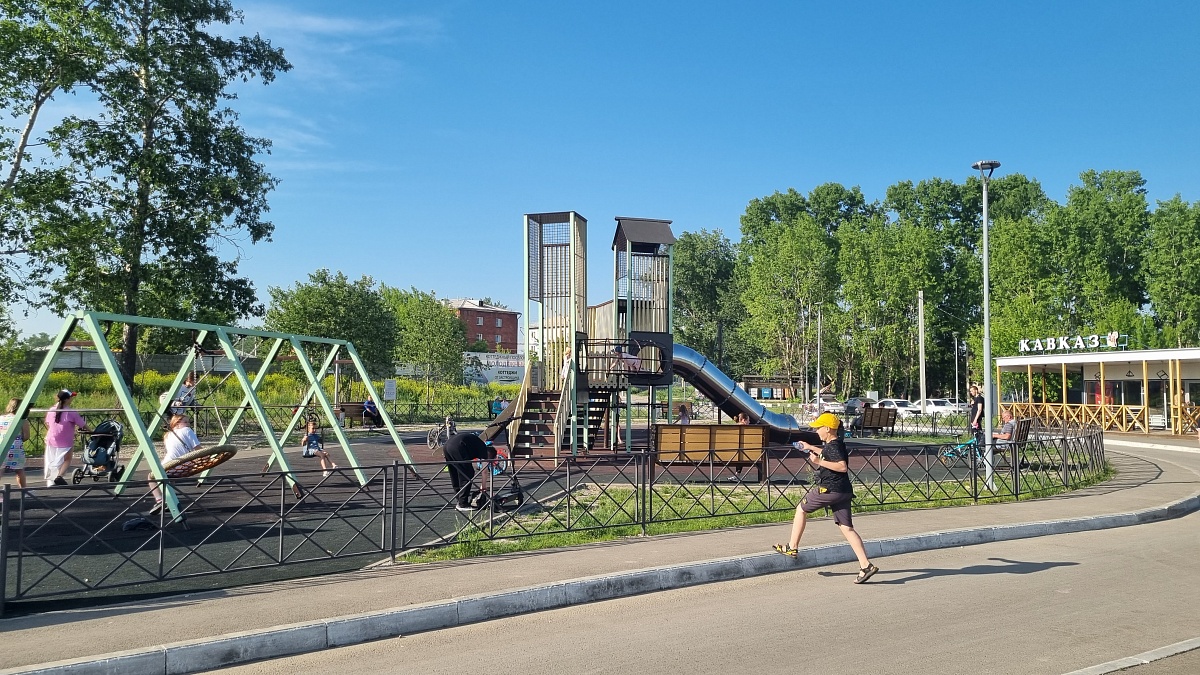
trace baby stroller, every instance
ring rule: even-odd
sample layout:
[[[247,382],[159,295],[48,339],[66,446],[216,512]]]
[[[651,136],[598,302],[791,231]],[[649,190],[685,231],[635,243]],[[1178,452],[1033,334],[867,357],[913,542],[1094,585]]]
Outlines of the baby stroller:
[[[102,477],[108,477],[110,482],[118,481],[126,468],[122,465],[118,465],[119,450],[123,437],[123,426],[115,420],[107,420],[97,425],[92,433],[82,456],[84,467],[74,470],[73,483],[78,484],[87,476],[98,482]]]
[[[483,472],[483,480],[484,490],[474,494],[470,504],[478,509],[486,508],[490,502],[495,510],[510,510],[520,508],[524,501],[523,490],[516,476],[513,464],[505,448],[495,446],[496,454],[495,459],[478,461],[474,464],[477,470]]]

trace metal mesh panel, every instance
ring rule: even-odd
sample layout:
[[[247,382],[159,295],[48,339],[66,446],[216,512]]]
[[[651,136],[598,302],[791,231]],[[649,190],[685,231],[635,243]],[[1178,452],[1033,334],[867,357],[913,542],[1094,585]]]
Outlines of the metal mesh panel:
[[[627,306],[629,314],[626,323],[632,331],[668,332],[669,300],[668,296],[670,259],[666,254],[666,246],[659,246],[660,253],[650,254],[633,253],[632,257],[622,250],[618,250],[616,258],[616,275],[617,297],[628,301]]]
[[[529,299],[540,302],[542,298],[541,253],[541,225],[531,218],[527,218],[526,223],[527,227],[528,257],[528,281],[529,285],[527,290]]]

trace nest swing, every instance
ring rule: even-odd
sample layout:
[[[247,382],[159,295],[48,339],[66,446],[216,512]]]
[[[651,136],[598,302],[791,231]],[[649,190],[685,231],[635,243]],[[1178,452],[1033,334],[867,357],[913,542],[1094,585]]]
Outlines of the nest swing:
[[[167,477],[172,478],[185,478],[193,476],[216,467],[234,457],[239,449],[235,445],[228,444],[198,449],[164,463],[163,468]]]

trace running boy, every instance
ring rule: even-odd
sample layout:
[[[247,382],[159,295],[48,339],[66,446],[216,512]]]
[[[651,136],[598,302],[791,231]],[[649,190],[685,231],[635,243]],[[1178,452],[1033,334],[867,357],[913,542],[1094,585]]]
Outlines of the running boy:
[[[844,444],[841,420],[831,413],[822,413],[810,424],[824,443],[820,447],[801,441],[798,445],[800,449],[808,451],[807,461],[817,467],[817,480],[796,509],[789,544],[775,544],[773,548],[778,552],[793,557],[797,557],[797,549],[805,528],[808,515],[822,508],[828,508],[832,511],[834,520],[857,557],[861,569],[853,583],[862,584],[879,570],[868,558],[861,538],[852,526],[851,507],[853,491],[848,472],[848,456]]]

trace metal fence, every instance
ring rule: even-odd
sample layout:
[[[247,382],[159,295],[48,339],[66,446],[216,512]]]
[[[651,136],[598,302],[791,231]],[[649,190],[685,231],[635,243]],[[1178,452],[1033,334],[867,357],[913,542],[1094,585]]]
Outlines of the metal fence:
[[[478,421],[491,419],[490,400],[469,400],[467,401],[423,403],[391,401],[387,403],[387,410],[394,424],[432,423],[442,421],[447,415],[458,421]],[[219,436],[228,426],[239,408],[235,406],[194,406],[187,409],[193,420],[193,427],[200,438]],[[43,453],[46,428],[46,409],[30,410],[29,417],[30,437],[24,444],[27,455],[39,456]],[[127,426],[128,421],[122,408],[73,409],[83,416],[90,429],[106,419],[115,419]],[[296,410],[295,406],[277,405],[265,405],[264,409],[271,425],[277,434],[285,428]],[[263,431],[256,417],[247,406],[231,436],[263,435]],[[143,410],[139,413],[144,423],[149,423],[155,411]],[[318,408],[314,404],[308,408],[311,414],[319,414]],[[301,428],[294,433],[302,433]]]
[[[392,559],[396,554],[460,543],[614,528],[617,534],[634,534],[673,521],[749,515],[794,509],[812,481],[811,466],[789,446],[769,449],[755,463],[722,460],[731,453],[713,451],[703,461],[661,462],[648,451],[569,459],[535,458],[509,460],[502,466],[480,466],[488,475],[488,492],[511,497],[508,506],[493,500],[470,514],[459,512],[445,463],[392,464],[362,468],[370,480],[360,487],[348,469],[292,473],[305,490],[296,498],[282,473],[229,475],[198,483],[193,479],[171,481],[180,498],[183,519],[173,522],[169,513],[153,513],[145,481],[118,495],[107,483],[19,490],[5,485],[0,530],[0,602],[21,603],[63,598],[92,601],[98,596],[127,597],[128,593],[178,592],[217,575],[256,573],[248,579],[262,581],[302,569],[305,575],[360,566],[363,556]],[[1096,480],[1106,472],[1102,432],[1095,428],[1055,429],[1035,427],[1024,444],[994,448],[990,467],[985,452],[967,444],[874,443],[852,447],[849,461],[857,509],[944,505],[1000,498],[1033,498]],[[519,485],[520,505],[512,497]]]

